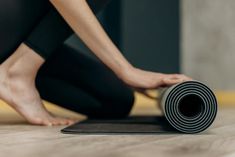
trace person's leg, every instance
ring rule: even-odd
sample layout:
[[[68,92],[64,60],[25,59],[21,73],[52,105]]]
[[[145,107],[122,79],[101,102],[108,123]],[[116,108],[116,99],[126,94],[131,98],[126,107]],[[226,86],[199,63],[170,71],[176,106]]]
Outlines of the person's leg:
[[[30,34],[24,42],[24,43],[45,59],[47,59],[53,53],[54,53],[57,48],[62,45],[63,42],[70,36],[75,33],[73,31],[60,14],[52,6],[52,8],[49,13],[45,16]],[[89,0],[87,1],[91,8],[94,13],[96,14],[111,0]]]
[[[1,63],[0,70],[0,98],[6,102],[27,119],[30,123],[37,124],[49,125],[54,124],[58,124],[54,117],[47,112],[42,104],[40,97],[36,89],[34,84],[37,71],[44,62],[44,59],[42,58],[31,49],[23,45],[19,46],[26,38],[37,24],[40,19],[48,12],[51,6],[48,0],[33,1],[29,0],[11,0],[7,1],[0,1],[0,24],[0,59]],[[60,118],[61,124],[68,124],[69,121],[64,120]]]
[[[35,51],[44,58],[48,57],[51,53],[55,51],[73,32],[63,19],[57,12],[48,0],[6,0],[8,1],[1,0],[0,3],[0,63],[4,62],[19,46],[23,42],[24,42]],[[110,0],[88,0],[88,2],[94,12],[94,13],[98,13]]]
[[[7,46],[0,46],[1,54],[0,58],[3,62],[0,67],[0,75],[1,73],[0,82],[1,86],[0,91],[0,97],[17,110],[21,114],[30,122],[34,124],[52,125],[55,124],[66,124],[72,122],[66,119],[61,119],[53,116],[46,111],[42,103],[39,95],[34,84],[35,79],[37,71],[44,62],[46,58],[41,54],[44,52],[38,53],[34,53],[36,52],[23,44],[13,53],[14,50],[20,42],[24,40],[29,33],[32,28],[37,22],[42,15],[47,11],[47,7],[51,8],[48,0],[36,1],[14,1],[10,0],[2,5],[8,9],[0,9],[4,15],[8,15],[7,10],[13,9],[14,14],[12,13],[9,15],[14,15],[9,20],[6,16],[0,19],[3,19],[1,27],[1,41]],[[61,31],[59,36],[54,34],[55,33],[48,34],[49,38],[51,36],[55,38],[59,37],[63,39],[60,40],[51,40],[57,44],[61,44],[61,43],[68,33],[73,33],[70,31]],[[51,18],[46,19],[48,20],[44,20],[34,29],[36,30],[45,29],[43,23],[44,23],[50,27],[60,27],[61,25],[49,25],[55,23],[48,22]],[[58,23],[63,25],[61,29],[65,30],[63,27],[68,27],[61,19]],[[18,24],[19,23],[24,25],[17,27],[13,22],[14,20],[18,20]],[[6,6],[12,7],[12,5],[16,5],[15,8],[9,8]],[[11,21],[8,24],[5,20]],[[55,24],[58,22],[56,17]],[[9,34],[5,32],[3,31],[9,31]],[[50,51],[53,51],[54,46]],[[3,28],[9,28],[6,30]],[[33,35],[34,30],[31,35]],[[62,34],[65,33],[66,35]]]
[[[27,37],[33,29],[37,24],[40,19],[48,12],[51,6],[51,5],[48,1],[48,0],[15,0],[1,0],[0,3],[0,63],[1,63],[7,59],[17,48]]]
[[[72,48],[68,46],[64,45],[52,56],[48,60],[42,67],[39,72],[37,79],[37,87],[42,98],[46,100],[54,103],[68,109],[75,111],[79,113],[84,114],[91,118],[120,118],[124,117],[128,115],[133,105],[134,101],[134,95],[132,89],[131,89],[115,76],[115,74],[111,71],[99,61],[89,57]]]
[[[23,45],[17,49],[15,53],[4,62],[2,64],[0,67],[0,98],[10,105],[12,107],[32,124],[49,125],[69,124],[73,122],[73,121],[65,118],[61,118],[53,116],[47,111],[42,103],[40,96],[35,86],[35,78],[38,71],[34,69],[39,69],[41,65],[44,61],[42,58],[38,59],[39,56],[30,49]]]

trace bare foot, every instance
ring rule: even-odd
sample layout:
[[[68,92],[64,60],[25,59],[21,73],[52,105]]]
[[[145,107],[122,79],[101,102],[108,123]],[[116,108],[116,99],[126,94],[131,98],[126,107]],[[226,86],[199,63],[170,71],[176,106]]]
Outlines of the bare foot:
[[[0,67],[0,98],[10,105],[12,107],[19,113],[29,122],[33,124],[50,126],[55,125],[68,125],[74,123],[74,121],[70,119],[57,117],[48,112],[44,106],[41,99],[39,94],[35,86],[35,80],[36,72],[31,72],[29,71],[36,67],[32,67],[37,63],[28,62],[33,65],[30,67],[26,67],[25,62],[29,56],[32,61],[35,57],[39,57],[35,52],[26,53],[30,50],[23,46],[18,49],[7,61],[4,65],[4,62]],[[9,63],[11,58],[16,59],[12,64]],[[17,58],[15,55],[18,55],[22,58]]]
[[[46,110],[36,89],[33,84],[31,84],[19,78],[6,78],[8,77],[2,78],[0,75],[0,98],[10,105],[12,107],[24,117],[26,118],[26,120],[33,124],[44,125],[65,125],[73,123],[73,121],[68,119],[56,117],[51,114]],[[0,74],[1,75],[1,71]]]

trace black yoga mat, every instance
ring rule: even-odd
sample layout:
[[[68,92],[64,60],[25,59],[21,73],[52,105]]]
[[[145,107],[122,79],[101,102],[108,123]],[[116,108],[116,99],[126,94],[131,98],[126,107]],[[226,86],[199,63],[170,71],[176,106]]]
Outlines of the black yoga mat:
[[[151,116],[151,117],[146,116],[132,117],[117,120],[113,119],[105,120],[86,120],[68,127],[62,130],[63,133],[124,133],[170,133],[178,131],[179,132],[192,134],[201,132],[205,130],[212,124],[215,119],[217,112],[217,103],[216,98],[212,91],[209,87],[202,83],[197,81],[187,81],[162,90],[158,100],[164,114],[164,117]]]
[[[174,133],[177,131],[166,121],[165,117],[157,116],[132,116],[122,119],[105,119],[101,120],[89,119],[78,123],[61,130],[62,133],[73,134],[127,134],[134,133],[143,134],[164,133]]]

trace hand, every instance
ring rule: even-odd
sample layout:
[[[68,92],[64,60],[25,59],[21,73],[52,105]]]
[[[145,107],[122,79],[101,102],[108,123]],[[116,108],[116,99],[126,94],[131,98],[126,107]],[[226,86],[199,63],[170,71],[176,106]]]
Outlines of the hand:
[[[152,72],[146,71],[139,69],[131,67],[130,68],[126,68],[126,70],[122,72],[122,74],[120,78],[127,84],[132,87],[138,92],[149,98],[156,100],[157,99],[146,91],[149,89],[156,89],[161,87],[165,87],[169,86],[186,81],[189,81],[193,79],[191,78],[181,74],[167,74]]]
[[[132,67],[130,68],[129,68],[125,71],[123,73],[121,77],[121,78],[124,82],[132,87],[140,89],[156,89],[160,87],[165,87],[169,86],[186,81],[192,80],[192,78],[186,76],[181,74],[167,74],[152,72],[146,71]]]

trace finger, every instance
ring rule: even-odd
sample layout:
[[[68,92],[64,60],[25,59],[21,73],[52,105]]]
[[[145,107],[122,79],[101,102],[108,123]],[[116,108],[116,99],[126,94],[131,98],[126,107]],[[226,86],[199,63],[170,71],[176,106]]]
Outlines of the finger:
[[[179,77],[181,78],[185,81],[191,81],[193,79],[185,75],[180,75]]]
[[[171,74],[170,77],[176,78],[180,78],[184,80],[185,81],[189,81],[193,80],[193,79],[185,75],[181,74]]]
[[[168,85],[172,85],[183,82],[185,80],[181,78],[166,78],[164,79],[163,80],[164,84]]]

